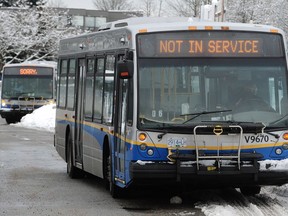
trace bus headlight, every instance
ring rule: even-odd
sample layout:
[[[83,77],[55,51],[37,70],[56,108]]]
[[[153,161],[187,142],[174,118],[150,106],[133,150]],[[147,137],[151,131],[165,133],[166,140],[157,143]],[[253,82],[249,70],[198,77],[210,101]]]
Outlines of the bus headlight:
[[[6,106],[6,103],[3,99],[1,102],[1,106],[4,107]]]
[[[147,154],[150,156],[152,156],[154,153],[153,149],[148,149]]]
[[[147,145],[144,143],[140,145],[140,150],[145,151],[147,149]]]
[[[275,152],[277,155],[281,155],[283,151],[282,150],[281,148],[277,148],[275,151]]]
[[[288,143],[284,143],[282,146],[282,147],[284,150],[288,150]]]

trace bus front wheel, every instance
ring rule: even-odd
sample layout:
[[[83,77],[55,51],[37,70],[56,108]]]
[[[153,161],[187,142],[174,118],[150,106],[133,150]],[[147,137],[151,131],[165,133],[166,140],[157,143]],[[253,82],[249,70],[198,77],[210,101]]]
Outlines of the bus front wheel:
[[[6,123],[9,124],[13,124],[19,122],[20,122],[21,118],[17,117],[19,118],[15,117],[5,117]]]

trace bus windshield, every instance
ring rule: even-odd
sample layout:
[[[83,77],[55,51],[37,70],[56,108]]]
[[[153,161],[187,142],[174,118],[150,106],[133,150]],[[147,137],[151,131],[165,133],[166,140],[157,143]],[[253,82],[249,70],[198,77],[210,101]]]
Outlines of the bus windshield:
[[[268,60],[265,58],[235,58],[231,59],[223,58],[201,58],[196,59],[188,58],[161,58],[159,59],[151,58],[138,59],[139,77],[139,116],[138,121],[141,128],[160,128],[169,125],[185,125],[198,124],[201,122],[233,121],[242,122],[260,122],[268,126],[287,115],[288,110],[287,107],[287,67],[284,58],[273,58]],[[273,128],[281,125],[273,124]]]
[[[37,68],[37,74],[33,74],[34,69],[29,69],[20,70],[21,73],[17,74],[19,70],[19,67],[10,67],[4,69],[3,77],[2,90],[2,99],[18,99],[22,97],[29,97],[45,99],[53,99],[53,69],[49,68]],[[41,70],[43,70],[44,74],[40,74]]]

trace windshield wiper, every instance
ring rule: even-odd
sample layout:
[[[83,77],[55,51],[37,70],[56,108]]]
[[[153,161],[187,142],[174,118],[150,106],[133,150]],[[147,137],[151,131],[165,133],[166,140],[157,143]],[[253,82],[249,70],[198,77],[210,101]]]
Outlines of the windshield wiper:
[[[270,123],[269,126],[275,124],[288,117],[288,113],[286,114],[280,118]]]
[[[196,113],[193,113],[180,115],[180,116],[195,115],[182,123],[183,124],[184,124],[188,122],[193,120],[194,119],[202,115],[217,113],[227,112],[231,112],[233,110],[217,110],[213,111],[204,111]]]

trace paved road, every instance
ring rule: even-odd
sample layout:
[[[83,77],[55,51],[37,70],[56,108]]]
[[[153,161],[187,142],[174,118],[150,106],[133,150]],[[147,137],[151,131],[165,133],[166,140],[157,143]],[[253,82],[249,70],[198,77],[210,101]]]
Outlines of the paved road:
[[[66,164],[58,155],[53,145],[53,133],[40,131],[7,125],[5,121],[0,117],[0,216],[29,216],[33,215],[42,216],[95,216],[99,215],[108,216],[148,216],[152,215],[163,216],[199,216],[203,215],[202,210],[207,215],[219,215],[215,211],[221,212],[225,211],[234,215],[288,215],[286,208],[288,203],[288,186],[278,187],[269,187],[263,188],[263,192],[256,197],[245,197],[235,189],[217,190],[207,190],[183,191],[181,195],[184,202],[180,205],[170,204],[170,198],[174,195],[173,188],[163,187],[144,187],[136,188],[123,199],[113,199],[105,188],[102,180],[95,177],[88,176],[82,179],[70,179],[66,174]]]
[[[0,134],[1,138],[0,145],[0,216],[26,216],[35,215],[39,216],[43,215],[48,216],[60,215],[69,216],[85,216],[96,215],[113,216],[130,215],[134,216],[165,215],[202,215],[201,210],[194,208],[193,200],[185,205],[171,205],[169,201],[171,197],[170,189],[148,188],[137,188],[126,199],[113,199],[105,188],[102,180],[95,177],[90,176],[83,179],[70,179],[66,173],[66,164],[58,155],[53,145],[53,133],[29,129],[7,125],[4,119],[0,119]]]
[[[92,179],[73,180],[68,178],[66,174],[66,164],[58,155],[53,146],[53,134],[48,132],[44,132],[7,125],[3,119],[0,119],[0,133],[1,137],[0,146],[0,215],[9,215],[14,216],[19,215],[24,216],[37,215],[84,215],[130,215],[127,211],[114,200],[109,195],[102,185],[101,181],[96,181]]]

